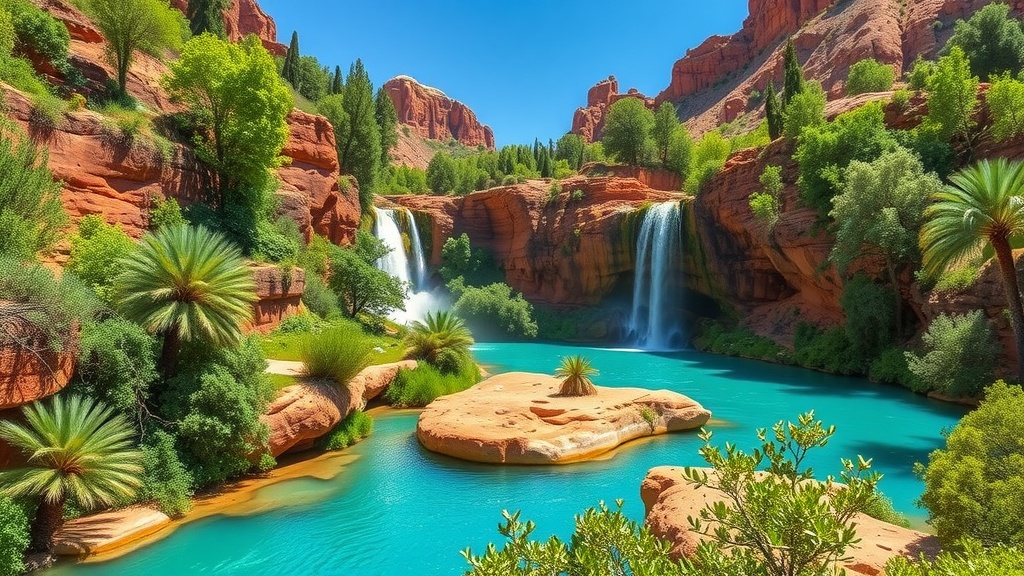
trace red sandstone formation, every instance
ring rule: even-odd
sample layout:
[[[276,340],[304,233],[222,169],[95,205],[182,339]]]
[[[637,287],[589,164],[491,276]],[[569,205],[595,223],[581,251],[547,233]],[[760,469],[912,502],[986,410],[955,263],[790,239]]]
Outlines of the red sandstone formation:
[[[618,94],[618,82],[613,75],[607,79],[599,82],[589,90],[587,106],[576,110],[573,120],[571,132],[582,136],[586,142],[594,142],[601,139],[603,132],[606,114],[609,107],[617,101],[627,97],[640,99],[652,110],[655,105],[654,100],[646,97],[633,87],[625,94]]]
[[[287,50],[285,46],[277,42],[277,31],[276,24],[272,18],[264,12],[255,0],[233,0],[224,13],[225,29],[229,40],[236,41],[251,34],[257,35],[261,40],[264,46],[274,55],[283,56]],[[188,0],[172,0],[172,5],[182,11],[186,12]]]
[[[496,147],[493,132],[490,127],[481,124],[473,111],[464,104],[450,98],[439,90],[420,84],[415,80],[407,76],[398,76],[382,85],[393,101],[398,117],[399,124],[408,126],[421,137],[432,140],[445,141],[454,139],[466,146],[472,147],[483,146],[491,151]]]
[[[282,320],[300,312],[302,295],[305,287],[305,271],[300,268],[284,269],[276,265],[253,266],[253,274],[258,300],[253,307],[253,319],[245,328],[250,332],[268,333],[278,326]]]
[[[0,410],[18,407],[52,395],[63,389],[69,381],[74,369],[75,348],[60,353],[48,351],[38,355],[20,348],[8,347],[0,347]]]

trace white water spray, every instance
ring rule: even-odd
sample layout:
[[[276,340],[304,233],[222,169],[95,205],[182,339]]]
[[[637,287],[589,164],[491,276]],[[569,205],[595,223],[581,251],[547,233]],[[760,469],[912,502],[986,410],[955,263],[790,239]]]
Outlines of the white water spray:
[[[649,350],[664,350],[681,347],[682,341],[682,322],[678,315],[681,283],[683,248],[681,228],[681,212],[678,202],[668,202],[651,207],[644,216],[637,241],[637,250],[635,264],[635,277],[632,312],[630,318],[630,337],[636,345]]]
[[[423,319],[427,312],[438,309],[438,303],[434,295],[426,289],[429,281],[425,255],[415,219],[408,209],[393,210],[375,208],[376,222],[373,233],[392,251],[376,263],[376,267],[408,284],[408,293],[404,311],[396,311],[390,316],[391,320],[399,324],[405,324]],[[400,225],[403,220],[408,223],[408,252]]]

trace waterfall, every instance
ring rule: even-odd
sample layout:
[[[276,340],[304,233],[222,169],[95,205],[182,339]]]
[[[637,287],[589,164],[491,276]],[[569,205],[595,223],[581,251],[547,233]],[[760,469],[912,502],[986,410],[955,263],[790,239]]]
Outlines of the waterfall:
[[[633,302],[629,328],[633,343],[645,349],[662,350],[681,347],[683,334],[682,322],[679,313],[681,296],[683,244],[681,230],[681,214],[678,202],[668,202],[653,206],[644,214],[637,241]]]
[[[374,235],[392,250],[375,264],[378,268],[408,284],[408,294],[404,311],[397,311],[391,315],[391,320],[401,324],[422,319],[427,312],[437,308],[433,294],[428,291],[429,276],[426,264],[426,258],[415,219],[408,209],[393,210],[375,208],[376,223],[374,229]],[[407,223],[408,245],[408,252],[403,238],[402,223]]]

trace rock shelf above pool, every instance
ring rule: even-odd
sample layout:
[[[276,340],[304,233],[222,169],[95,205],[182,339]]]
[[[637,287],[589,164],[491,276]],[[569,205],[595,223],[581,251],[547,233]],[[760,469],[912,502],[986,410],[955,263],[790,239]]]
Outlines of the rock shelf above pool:
[[[431,451],[470,461],[507,464],[544,464],[577,462],[593,458],[631,440],[665,433],[699,428],[710,419],[710,412],[695,401],[681,394],[665,390],[599,387],[597,396],[565,397],[558,395],[560,380],[546,375],[526,373],[509,373],[490,378],[463,392],[439,398],[424,409],[418,421],[417,434],[420,443]]]

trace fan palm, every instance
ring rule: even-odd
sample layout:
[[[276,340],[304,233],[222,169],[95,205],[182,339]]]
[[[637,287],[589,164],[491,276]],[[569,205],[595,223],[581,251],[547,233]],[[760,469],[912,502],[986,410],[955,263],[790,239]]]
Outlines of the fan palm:
[[[138,251],[125,261],[125,271],[116,279],[115,286],[119,311],[127,318],[141,325],[149,332],[163,336],[161,367],[165,378],[173,374],[182,342],[201,340],[216,346],[230,346],[238,343],[242,336],[241,325],[252,317],[252,303],[257,300],[252,273],[245,265],[238,249],[223,236],[201,227],[177,226],[161,229],[142,238]]]
[[[435,314],[428,313],[423,322],[417,321],[412,323],[406,336],[407,357],[424,360],[446,371],[456,371],[461,360],[469,357],[469,348],[475,343],[472,335],[461,318],[450,312],[442,311]]]
[[[0,492],[11,497],[39,497],[40,502],[32,528],[32,545],[35,550],[46,550],[51,547],[53,536],[63,523],[64,505],[70,496],[86,510],[115,505],[131,499],[141,484],[142,453],[135,448],[133,428],[124,417],[116,414],[112,408],[80,396],[56,396],[49,405],[37,402],[22,409],[27,426],[10,421],[0,421],[0,438],[23,452],[29,458],[24,468],[0,472]]]
[[[597,395],[598,391],[590,378],[600,373],[593,367],[590,360],[582,356],[563,357],[561,364],[555,371],[555,376],[563,379],[558,395],[575,397]]]
[[[1024,230],[1024,163],[1002,159],[983,160],[950,176],[952,184],[933,196],[934,203],[925,211],[926,221],[921,230],[920,242],[925,273],[933,278],[952,265],[981,255],[987,245],[991,245],[999,264],[1017,346],[1019,378],[1024,382],[1024,314],[1011,244]]]

